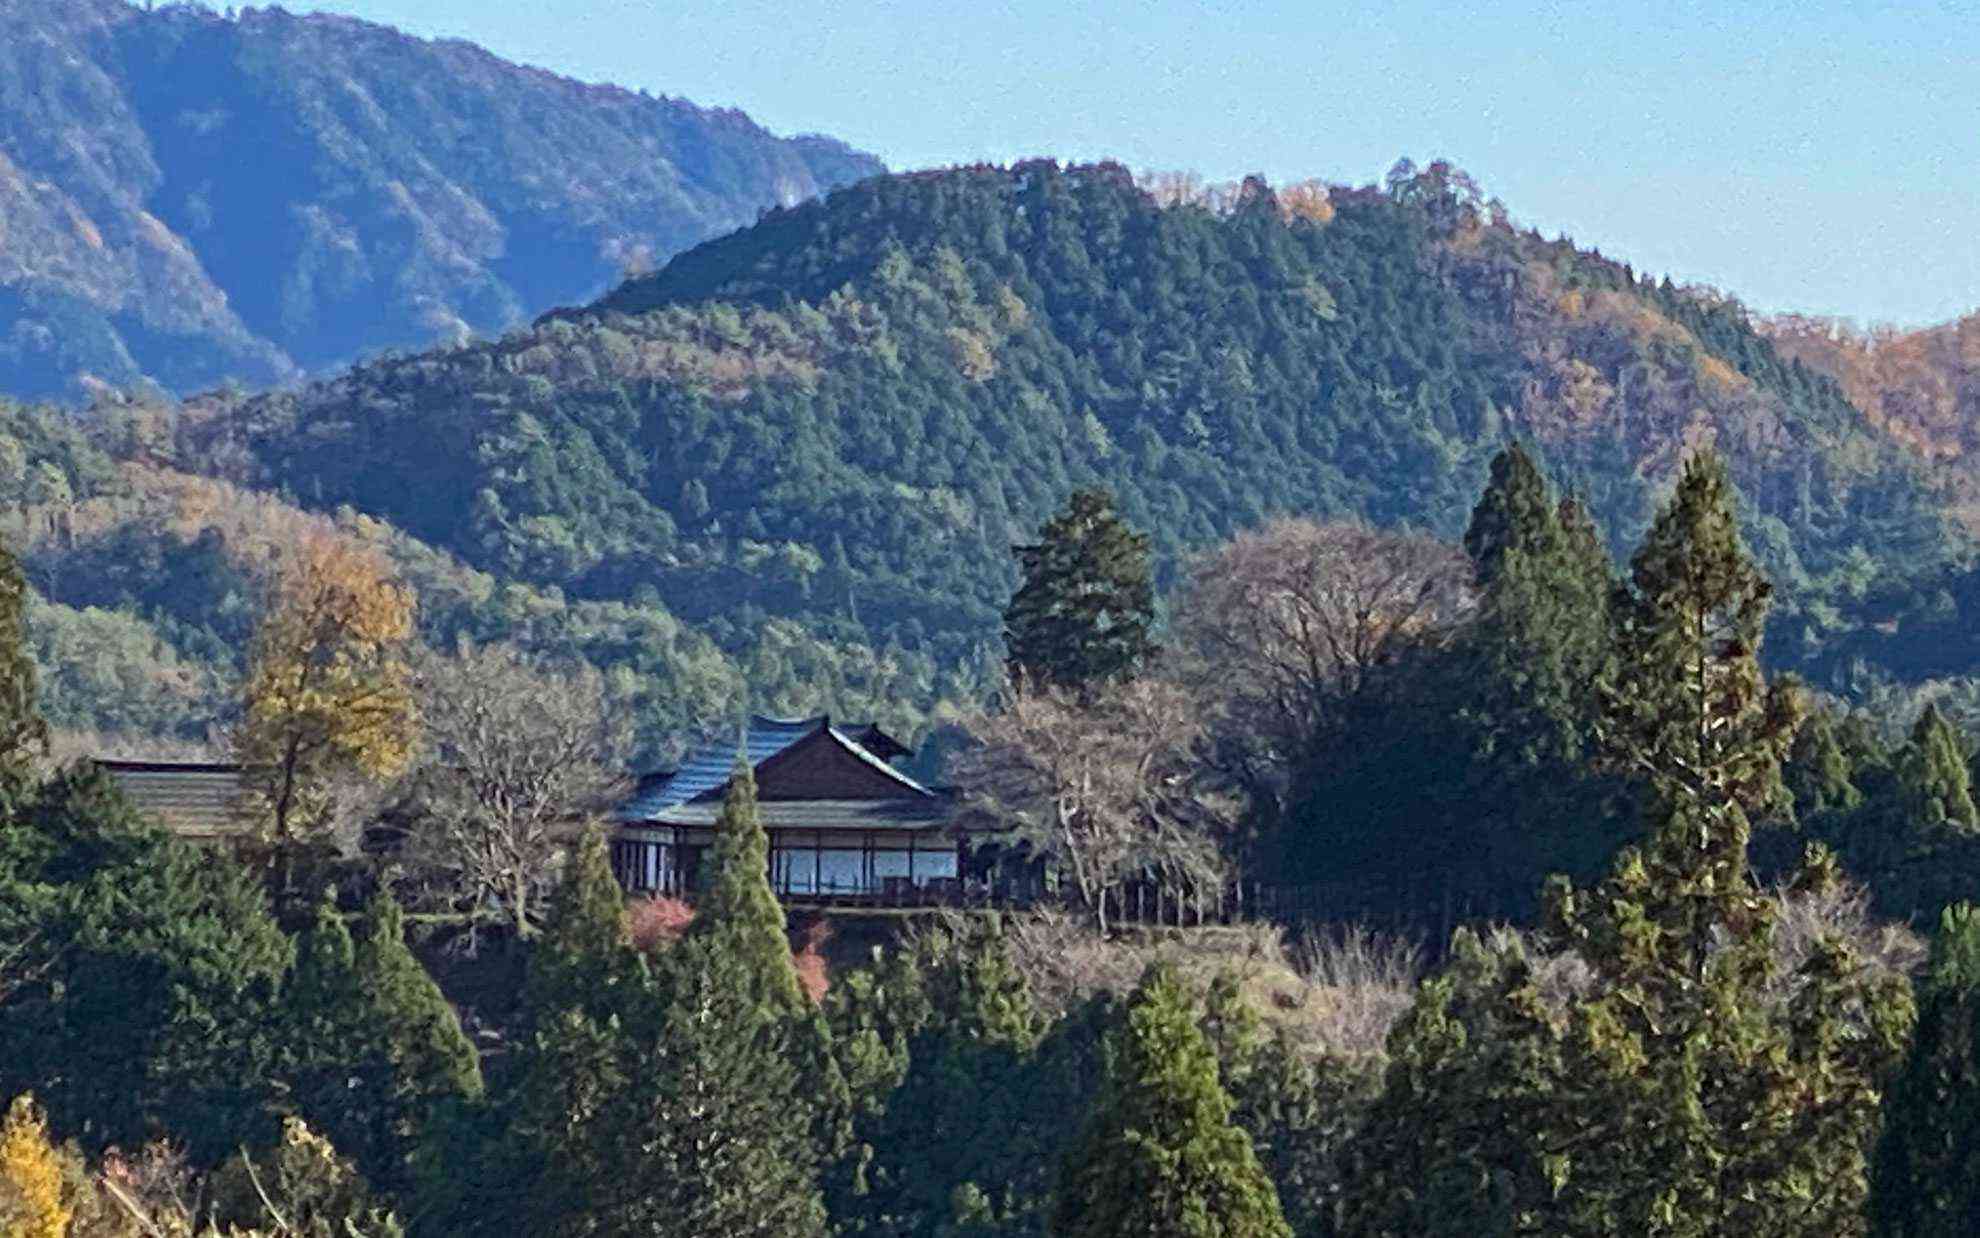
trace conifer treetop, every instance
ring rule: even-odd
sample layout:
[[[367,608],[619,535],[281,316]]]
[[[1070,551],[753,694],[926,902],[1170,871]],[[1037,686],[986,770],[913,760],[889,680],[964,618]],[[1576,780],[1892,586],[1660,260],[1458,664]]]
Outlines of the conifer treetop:
[[[797,1016],[810,1010],[796,974],[787,937],[785,913],[768,881],[769,843],[757,810],[755,778],[747,763],[739,758],[726,791],[723,807],[715,823],[713,844],[705,861],[708,874],[687,938],[724,953],[740,968],[753,995],[769,1009]]]
[[[1149,536],[1133,531],[1116,513],[1112,494],[1104,489],[1084,489],[1071,495],[1064,510],[1043,525],[1038,543],[1014,548],[1024,578],[1003,616],[1012,678],[1048,686],[1080,689],[1133,675],[1155,652],[1151,633],[1155,610]]]
[[[47,727],[39,711],[39,692],[36,668],[27,649],[25,623],[27,586],[17,558],[4,542],[0,540],[0,774],[17,783],[27,780],[33,760],[46,751]]]
[[[1122,1238],[1127,1235],[1160,1234],[1186,1238],[1290,1238],[1275,1189],[1259,1163],[1249,1136],[1231,1121],[1232,1102],[1220,1082],[1216,1057],[1198,1021],[1195,1001],[1173,969],[1158,963],[1145,975],[1108,1039],[1107,1080],[1083,1138],[1073,1147],[1066,1161],[1055,1208],[1053,1232],[1063,1238]]]

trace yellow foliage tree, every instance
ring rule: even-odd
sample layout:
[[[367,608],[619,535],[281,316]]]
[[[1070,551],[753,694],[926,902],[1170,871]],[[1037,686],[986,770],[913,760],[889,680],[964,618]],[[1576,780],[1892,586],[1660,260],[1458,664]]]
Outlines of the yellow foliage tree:
[[[377,549],[327,531],[305,533],[275,575],[254,643],[236,749],[250,801],[278,871],[277,891],[291,893],[296,856],[329,846],[357,788],[374,786],[405,771],[418,732],[407,653],[413,636],[414,598]]]
[[[44,1115],[28,1095],[14,1099],[0,1128],[0,1232],[11,1238],[66,1238],[74,1207],[67,1188],[63,1154],[48,1139]]]
[[[1302,220],[1323,225],[1331,221],[1335,214],[1330,187],[1323,181],[1315,178],[1281,186],[1276,193],[1282,215],[1289,221]]]

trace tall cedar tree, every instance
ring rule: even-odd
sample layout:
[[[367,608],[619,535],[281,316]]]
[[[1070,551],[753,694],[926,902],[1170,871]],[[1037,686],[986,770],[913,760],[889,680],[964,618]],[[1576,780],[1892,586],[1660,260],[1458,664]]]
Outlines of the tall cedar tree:
[[[608,845],[603,830],[592,829],[567,860],[548,907],[548,930],[532,942],[523,993],[523,1018],[532,1026],[553,1021],[562,1011],[578,1010],[603,1020],[616,1011],[616,991],[635,980],[626,924],[623,893],[611,869]]]
[[[1589,754],[1598,704],[1593,686],[1607,668],[1610,650],[1607,605],[1613,582],[1609,557],[1578,504],[1553,502],[1540,471],[1517,445],[1494,459],[1491,479],[1475,510],[1464,540],[1481,592],[1479,615],[1463,647],[1475,663],[1472,709],[1489,728],[1488,748],[1495,762],[1520,769],[1581,764]]]
[[[983,1225],[1014,1236],[1041,1228],[1053,1164],[1065,1135],[1040,1119],[1084,1095],[1062,1068],[1064,1056],[1044,1052],[1046,1021],[1035,1007],[1028,986],[994,927],[957,923],[915,938],[907,949],[889,954],[875,968],[854,972],[834,988],[835,1043],[848,1055],[864,1040],[893,1052],[886,1077],[856,1090],[863,1099],[851,1172],[834,1175],[831,1212],[840,1232],[851,1235],[966,1234]]]
[[[672,1134],[680,1141],[699,1119],[710,1129],[681,1147],[675,1202],[682,1216],[707,1218],[707,1232],[805,1234],[824,1224],[818,1169],[823,1158],[839,1153],[849,1141],[850,1097],[831,1049],[829,1026],[806,996],[795,971],[782,907],[769,884],[769,844],[757,808],[754,772],[739,758],[715,824],[709,878],[680,949],[663,954],[659,968],[674,1020],[663,1028],[684,1096],[706,1098]]]
[[[1558,871],[1583,881],[1597,879],[1631,830],[1630,815],[1616,805],[1625,789],[1594,766],[1602,701],[1595,687],[1613,660],[1608,608],[1614,573],[1606,552],[1576,504],[1556,504],[1532,459],[1517,445],[1498,454],[1464,539],[1477,606],[1449,641],[1402,647],[1365,673],[1363,690],[1333,705],[1327,739],[1305,763],[1286,854],[1302,871],[1342,886],[1335,898],[1349,915],[1399,915],[1445,939],[1457,919],[1535,918],[1543,878]]]
[[[565,1217],[581,1218],[582,1232],[605,1236],[667,1232],[697,1238],[752,1234],[796,1238],[825,1233],[826,1220],[819,1187],[818,1094],[831,1092],[825,1045],[811,1039],[813,1014],[798,984],[783,927],[783,911],[768,886],[767,842],[755,809],[754,784],[747,767],[738,766],[716,826],[708,879],[691,931],[639,969],[615,1018],[585,1026],[573,1022],[563,1033],[596,1078],[615,1081],[582,1107],[590,1112],[577,1134],[583,1176],[575,1184],[587,1205]]]
[[[1739,544],[1722,470],[1707,457],[1691,463],[1633,563],[1632,589],[1617,599],[1619,655],[1606,736],[1653,790],[1648,839],[1618,855],[1609,878],[1589,891],[1559,881],[1550,896],[1551,936],[1589,969],[1571,997],[1551,996],[1522,946],[1460,937],[1451,968],[1425,988],[1391,1040],[1392,1066],[1360,1153],[1367,1169],[1348,1202],[1349,1234],[1758,1235],[1861,1234],[1867,1149],[1877,1118],[1877,1082],[1901,1049],[1912,1009],[1902,979],[1872,979],[1845,939],[1821,938],[1794,977],[1779,976],[1774,959],[1772,906],[1748,875],[1746,804],[1772,804],[1796,710],[1780,689],[1768,691],[1756,662],[1767,591]],[[1817,897],[1841,878],[1831,855],[1812,847],[1796,881],[1801,892]]]
[[[1595,972],[1597,988],[1571,1014],[1565,1077],[1597,1090],[1585,1098],[1596,1122],[1556,1141],[1544,1164],[1574,1227],[1616,1225],[1644,1234],[1859,1234],[1867,1179],[1865,1149],[1876,1123],[1877,1081],[1899,1052],[1911,1015],[1908,985],[1870,978],[1846,939],[1823,937],[1780,1000],[1771,902],[1754,884],[1748,864],[1749,810],[1779,811],[1785,800],[1780,768],[1800,717],[1794,689],[1765,683],[1757,659],[1770,590],[1740,544],[1730,483],[1718,458],[1704,453],[1687,463],[1676,490],[1632,562],[1631,588],[1617,599],[1619,667],[1609,686],[1609,739],[1619,757],[1648,781],[1652,798],[1649,838],[1619,855],[1610,878],[1592,891],[1554,890],[1552,928]],[[1817,895],[1841,879],[1832,856],[1813,847],[1796,881],[1802,891]]]
[[[746,997],[768,1012],[791,1018],[810,1010],[791,959],[784,911],[768,881],[769,845],[757,811],[756,786],[751,768],[739,758],[729,782],[722,809],[713,828],[713,844],[707,859],[707,885],[700,893],[688,937],[701,939],[732,959],[749,987]]]
[[[1967,762],[1960,735],[1935,704],[1928,704],[1913,727],[1908,745],[1899,754],[1897,773],[1899,793],[1909,829],[1915,831],[1942,829],[1956,833],[1980,831],[1980,811],[1976,811]]]
[[[10,998],[22,993],[50,958],[32,947],[43,936],[40,922],[54,893],[46,884],[33,880],[34,870],[46,857],[46,841],[19,820],[33,793],[35,759],[45,747],[46,726],[39,713],[36,668],[27,650],[24,618],[26,587],[18,562],[5,542],[0,540],[0,1016],[6,1013]]]
[[[648,960],[627,945],[621,902],[600,837],[587,840],[553,898],[549,926],[534,948],[526,1000],[531,1031],[521,1068],[506,1162],[516,1177],[529,1179],[522,1226],[530,1234],[634,1235],[665,1231],[690,1236],[753,1234],[799,1237],[824,1233],[813,1098],[818,1080],[801,1038],[810,1027],[782,929],[782,912],[768,888],[767,850],[746,771],[740,771],[724,808],[694,931]]]
[[[1422,983],[1410,1007],[1390,1032],[1383,1088],[1348,1146],[1347,1189],[1341,1202],[1340,1233],[1358,1238],[1469,1238],[1473,1235],[1600,1233],[1566,1225],[1549,1171],[1544,1140],[1555,1135],[1578,1098],[1564,1068],[1563,1032],[1542,1001],[1527,953],[1509,942],[1494,949],[1467,928],[1458,930],[1445,969]]]
[[[1618,663],[1606,686],[1606,742],[1623,766],[1647,780],[1665,808],[1683,802],[1726,822],[1698,859],[1714,877],[1713,889],[1738,889],[1748,815],[1788,808],[1780,767],[1799,721],[1800,695],[1790,686],[1764,684],[1757,656],[1773,589],[1748,556],[1738,532],[1733,489],[1722,460],[1706,451],[1687,460],[1674,496],[1658,516],[1632,560],[1630,587],[1619,592],[1614,606]]]
[[[331,897],[325,899],[301,944],[285,1004],[297,1026],[290,1043],[299,1059],[295,1073],[296,1102],[303,1118],[356,1164],[371,1187],[400,1196],[414,1185],[415,1158],[426,1150],[442,1118],[482,1095],[479,1061],[451,1006],[404,942],[403,914],[389,892],[380,891],[367,908],[362,935],[354,944]]]
[[[1283,1214],[1296,1234],[1325,1233],[1329,1230],[1357,1117],[1356,1106],[1364,1100],[1372,1074],[1342,1055],[1326,1054],[1316,1059],[1282,1031],[1272,1035],[1243,991],[1239,974],[1228,970],[1217,975],[1206,994],[1203,1026],[1219,1064],[1221,1081],[1233,1099],[1233,1120],[1246,1131],[1277,1190]]]
[[[1921,987],[1917,1026],[1906,1064],[1891,1083],[1876,1160],[1871,1200],[1872,1234],[1877,1238],[1960,1238],[1980,1232],[1980,911],[1960,903],[1944,910]]]
[[[1014,548],[1023,579],[1004,613],[1004,633],[1012,677],[1036,684],[1081,690],[1132,675],[1153,655],[1154,600],[1149,536],[1133,531],[1116,513],[1112,494],[1102,488],[1074,491],[1063,511],[1043,525],[1038,543]]]
[[[1592,773],[1601,704],[1595,686],[1609,670],[1613,655],[1607,611],[1613,580],[1610,560],[1577,504],[1553,502],[1543,477],[1523,449],[1515,446],[1499,454],[1465,537],[1481,591],[1479,614],[1453,651],[1458,665],[1444,680],[1459,687],[1451,712],[1466,733],[1458,749],[1474,754],[1456,805],[1459,822],[1469,823],[1475,837],[1455,850],[1477,856],[1485,903],[1473,912],[1529,912],[1538,883],[1549,871],[1565,871],[1583,880],[1597,876],[1624,838],[1602,824],[1613,817],[1616,787]]]
[[[1186,1238],[1291,1238],[1273,1186],[1260,1165],[1248,1134],[1231,1121],[1232,1103],[1219,1081],[1217,1060],[1199,1024],[1193,999],[1172,969],[1158,964],[1144,977],[1109,1037],[1106,1082],[1083,1136],[1065,1161],[1054,1209],[1053,1233],[1061,1238],[1118,1238],[1154,1234]]]
[[[1834,713],[1826,708],[1814,710],[1799,728],[1784,773],[1792,796],[1797,821],[1810,822],[1826,814],[1851,812],[1863,805],[1864,794],[1853,782],[1853,763],[1843,747]]]
[[[649,971],[628,943],[621,890],[612,873],[604,833],[593,829],[572,854],[551,897],[546,928],[531,944],[522,1007],[519,1059],[509,1077],[513,1083],[497,1116],[508,1123],[501,1149],[479,1166],[482,1191],[450,1193],[447,1181],[428,1183],[429,1212],[446,1217],[448,1233],[475,1233],[485,1227],[519,1223],[525,1234],[586,1233],[586,1219],[602,1214],[605,1192],[625,1189],[624,1167],[615,1162],[603,1114],[626,1091],[628,1065],[640,1069],[623,1027],[650,995]]]
[[[830,1159],[847,1150],[851,1141],[852,1096],[833,1047],[829,1022],[805,994],[794,965],[783,909],[769,883],[769,842],[758,815],[754,775],[745,762],[738,760],[716,823],[709,858],[709,883],[700,898],[687,936],[702,939],[747,986],[743,994],[770,1017],[790,1021],[786,1034],[801,1075],[806,1078],[818,1155]]]
[[[820,1152],[814,1099],[820,1083],[816,1054],[803,1042],[810,1030],[802,1021],[761,1004],[754,960],[727,950],[735,938],[691,934],[665,951],[659,965],[659,999],[630,1030],[643,1052],[629,1070],[613,1124],[618,1146],[638,1151],[614,1170],[625,1176],[638,1195],[619,1212],[626,1233],[664,1232],[694,1238],[761,1235],[767,1238],[815,1238],[828,1232],[819,1179]]]
[[[23,796],[32,777],[32,762],[46,749],[47,727],[39,711],[37,672],[26,645],[25,613],[28,590],[18,561],[7,543],[0,541],[0,798],[0,808],[12,807]]]

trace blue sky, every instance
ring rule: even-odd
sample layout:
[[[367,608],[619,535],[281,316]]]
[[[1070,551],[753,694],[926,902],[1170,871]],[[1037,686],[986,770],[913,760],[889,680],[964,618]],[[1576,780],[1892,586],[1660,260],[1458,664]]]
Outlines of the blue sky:
[[[1400,156],[1453,159],[1525,222],[1683,281],[1712,282],[1757,307],[1917,325],[1980,309],[1980,3],[1876,3],[1431,4],[1413,0],[1354,6],[1256,0],[1082,4],[1069,0],[867,0],[734,0],[712,5],[606,0],[288,0],[287,9],[345,12],[427,36],[466,37],[506,57],[576,76],[742,109],[776,132],[829,132],[905,168],[1051,154],[1066,159],[1116,158],[1136,168],[1188,168],[1220,180],[1259,170],[1274,180],[1374,181]]]

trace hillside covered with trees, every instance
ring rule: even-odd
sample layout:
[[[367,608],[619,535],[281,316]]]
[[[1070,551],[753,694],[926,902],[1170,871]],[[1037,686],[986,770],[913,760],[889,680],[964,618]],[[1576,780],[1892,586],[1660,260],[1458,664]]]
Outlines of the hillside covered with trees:
[[[1150,550],[1099,491],[1081,491],[1038,533],[1006,612],[1013,679],[1001,700],[972,713],[964,802],[1038,835],[1033,797],[1054,804],[1063,902],[925,919],[849,966],[822,969],[769,886],[768,841],[746,761],[727,784],[702,884],[689,901],[624,898],[595,828],[536,871],[548,893],[488,954],[495,977],[468,1002],[439,983],[400,899],[421,893],[415,853],[309,858],[329,823],[282,817],[355,773],[388,780],[448,711],[413,703],[406,590],[376,551],[345,534],[303,539],[254,629],[247,749],[287,735],[318,744],[293,798],[274,760],[251,779],[256,828],[235,846],[198,849],[138,816],[100,768],[45,761],[23,579],[0,551],[0,1061],[0,1227],[37,1238],[643,1234],[1020,1238],[1390,1238],[1513,1233],[1881,1238],[1962,1233],[1979,1200],[1967,1162],[1980,996],[1980,912],[1949,904],[1930,943],[1872,915],[1824,836],[1821,812],[1880,801],[1798,684],[1761,666],[1771,586],[1738,534],[1737,494],[1717,453],[1693,453],[1618,577],[1575,503],[1556,503],[1530,456],[1499,453],[1457,549],[1414,533],[1286,519],[1224,546],[1189,582],[1170,647],[1153,644]],[[1215,868],[1243,844],[1217,828],[1219,745],[1161,721],[1179,689],[1218,685],[1190,704],[1214,724],[1295,696],[1273,679],[1272,619],[1298,600],[1258,579],[1258,563],[1285,564],[1321,620],[1354,626],[1313,639],[1364,658],[1309,680],[1329,700],[1310,757],[1361,699],[1415,682],[1465,696],[1448,721],[1492,742],[1462,748],[1485,773],[1463,858],[1496,860],[1515,839],[1559,873],[1513,924],[1457,927],[1425,962],[1407,942],[1317,923],[1295,948],[1273,923],[1128,933],[1106,922],[1108,890],[1139,869],[1184,891],[1200,874],[1170,861],[1194,853]],[[1959,739],[1928,709],[1899,753],[1877,831],[1895,851],[1976,834]],[[427,809],[460,827],[494,828],[494,803],[448,798],[446,777],[518,787],[535,774],[459,763],[511,751],[481,728],[463,752],[431,751]],[[1798,810],[1809,838],[1784,865],[1758,854]],[[1259,622],[1233,631],[1225,586],[1251,590]],[[1581,782],[1578,812],[1532,790]],[[283,687],[300,664],[320,667],[319,692]],[[1103,599],[1074,623],[1053,599]],[[563,694],[531,681],[516,700]]]
[[[232,379],[253,388],[321,371],[365,354],[506,330],[553,306],[585,300],[623,276],[758,216],[883,170],[878,161],[825,137],[776,138],[738,112],[573,81],[505,62],[465,42],[427,42],[357,20],[248,8],[235,15],[192,4],[138,7],[121,0],[7,0],[0,4],[0,390],[16,396],[74,396],[81,387],[155,382],[180,395]]]
[[[1887,624],[1914,583],[1965,561],[1966,538],[1912,452],[1851,403],[1843,385],[1785,355],[1728,299],[1645,280],[1595,253],[1517,229],[1455,169],[1400,167],[1384,188],[1195,191],[1186,183],[1138,187],[1120,167],[1034,163],[876,178],[700,247],[584,310],[561,312],[504,338],[375,363],[293,392],[196,400],[176,428],[177,465],[328,511],[344,506],[378,517],[481,570],[575,599],[656,601],[733,652],[785,619],[824,639],[927,654],[943,668],[981,660],[1015,571],[1009,551],[1076,485],[1105,484],[1154,541],[1159,581],[1174,583],[1189,553],[1279,513],[1362,519],[1456,536],[1493,452],[1517,436],[1583,505],[1613,552],[1632,543],[1687,450],[1716,444],[1742,492],[1742,527],[1780,590],[1772,644],[1778,660],[1825,680],[1892,643]]]

